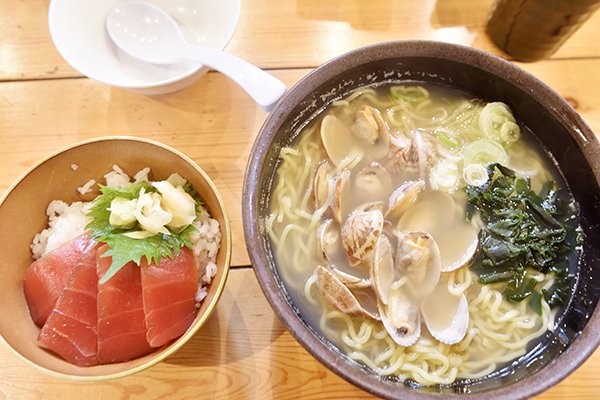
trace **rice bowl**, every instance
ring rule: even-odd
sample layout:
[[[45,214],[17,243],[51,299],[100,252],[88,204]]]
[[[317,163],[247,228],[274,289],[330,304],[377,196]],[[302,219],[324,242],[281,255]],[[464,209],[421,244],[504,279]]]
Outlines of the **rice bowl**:
[[[214,309],[224,287],[227,278],[231,254],[231,234],[227,215],[216,189],[208,176],[186,156],[162,144],[150,140],[127,137],[108,137],[84,141],[60,150],[33,166],[5,192],[0,203],[0,219],[2,226],[0,236],[6,245],[0,250],[11,262],[0,265],[6,286],[2,292],[4,315],[0,322],[1,339],[16,356],[42,372],[64,379],[94,381],[112,379],[138,372],[164,359],[185,344],[205,322]],[[165,179],[174,169],[185,176],[204,199],[204,205],[213,218],[218,221],[221,235],[221,245],[216,257],[217,271],[197,312],[191,327],[180,338],[150,354],[130,361],[84,368],[75,367],[37,346],[34,341],[40,332],[28,315],[27,305],[23,293],[23,277],[26,267],[32,261],[30,244],[35,234],[44,229],[48,221],[46,209],[51,200],[59,199],[67,203],[92,200],[94,193],[87,193],[82,197],[76,190],[91,179],[101,183],[105,172],[111,169],[116,160],[125,171],[138,171],[150,165],[156,177]],[[22,223],[14,223],[25,211],[30,216]]]
[[[91,201],[78,201],[68,204],[60,200],[52,200],[48,205],[46,211],[49,227],[44,229],[35,235],[31,244],[32,254],[35,261],[69,241],[84,233],[86,225],[90,222],[90,218],[86,215],[89,211],[92,203]],[[196,262],[199,267],[204,266],[199,274],[200,287],[196,298],[198,303],[208,294],[204,285],[210,284],[217,271],[216,258],[220,245],[221,235],[218,221],[211,218],[206,208],[201,205],[197,211],[197,218],[193,224],[197,230],[190,237]],[[150,167],[143,168],[130,178],[116,163],[104,177],[107,188],[124,188],[136,183],[149,180]],[[89,180],[82,186],[75,189],[82,195],[94,192],[93,187],[98,183],[94,180]]]

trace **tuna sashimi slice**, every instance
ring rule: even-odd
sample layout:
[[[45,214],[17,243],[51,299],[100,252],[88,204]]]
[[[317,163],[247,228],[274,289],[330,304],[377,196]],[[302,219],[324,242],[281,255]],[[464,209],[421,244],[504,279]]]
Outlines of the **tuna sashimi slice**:
[[[129,360],[147,354],[153,350],[146,338],[147,329],[145,321],[145,315],[143,307],[140,268],[131,261],[117,272],[113,277],[103,284],[99,284],[98,303],[98,358],[100,363],[109,363]],[[112,261],[111,257],[102,257],[101,255],[108,247],[104,246],[98,251],[97,262],[98,279],[102,277],[110,267]]]
[[[91,250],[95,243],[86,235],[81,235],[32,263],[25,273],[24,290],[30,313],[33,320],[40,327],[45,323],[57,300],[69,281],[74,269],[78,264],[87,262],[95,259],[95,252]]]
[[[54,308],[50,314],[39,335],[38,344],[55,352],[69,362],[78,366],[89,366],[98,364],[97,353],[97,309],[98,279],[96,269],[95,249],[91,251],[95,257],[85,257],[85,262],[80,262],[73,272],[71,278],[58,299]]]
[[[140,268],[143,294],[143,301],[146,324],[148,328],[147,339],[151,346],[158,347],[183,334],[189,328],[196,316],[196,307],[195,298],[198,288],[198,272],[192,251],[184,246],[177,257],[173,259],[165,258],[161,259],[158,266],[153,263],[149,264],[143,261]]]

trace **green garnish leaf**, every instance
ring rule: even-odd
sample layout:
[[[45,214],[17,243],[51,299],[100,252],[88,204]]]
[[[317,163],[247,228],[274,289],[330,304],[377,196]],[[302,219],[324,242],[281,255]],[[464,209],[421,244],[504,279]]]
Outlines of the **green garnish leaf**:
[[[161,258],[165,257],[172,258],[176,257],[184,246],[191,248],[190,234],[197,229],[192,225],[188,225],[185,229],[176,232],[170,229],[170,234],[158,234],[142,239],[133,239],[124,234],[141,230],[138,225],[128,229],[114,227],[109,223],[110,213],[109,208],[113,200],[118,197],[124,198],[129,200],[138,198],[142,188],[147,193],[158,192],[149,182],[143,181],[124,188],[109,188],[100,184],[100,194],[94,201],[87,215],[91,217],[91,221],[86,227],[93,239],[108,245],[108,250],[103,253],[102,257],[112,257],[112,263],[104,276],[98,281],[101,285],[114,276],[123,266],[132,261],[139,266],[143,261],[158,264]],[[199,196],[189,183],[182,188],[195,200],[197,209],[203,205]]]
[[[458,147],[460,143],[447,132],[445,131],[439,130],[435,132],[434,133],[435,137],[443,144],[447,146],[448,147],[453,148]]]
[[[538,315],[542,315],[542,307],[541,302],[543,297],[541,293],[537,291],[534,291],[531,296],[530,301],[529,299],[529,304],[533,311],[537,313]]]
[[[488,168],[488,181],[482,186],[468,186],[465,190],[467,197],[467,217],[471,218],[478,209],[484,224],[479,236],[480,250],[473,268],[478,274],[480,283],[485,284],[504,282],[503,294],[509,301],[521,301],[531,296],[535,296],[530,302],[535,311],[542,298],[552,307],[563,304],[568,298],[571,285],[572,275],[568,273],[568,256],[579,242],[579,236],[575,227],[575,208],[565,206],[554,181],[548,181],[538,195],[534,192],[528,179],[517,178],[513,171],[499,164],[491,164]],[[554,284],[549,290],[541,293],[535,290],[538,282],[530,273],[554,274]]]
[[[508,282],[504,289],[503,293],[508,300],[515,302],[519,302],[530,296],[533,292],[538,281],[530,277],[525,273],[520,276],[516,275],[510,280]]]
[[[203,201],[199,194],[198,193],[192,186],[188,181],[187,183],[183,185],[183,188],[185,192],[191,196],[194,200],[196,204],[196,209],[198,212],[203,205]]]
[[[570,289],[571,281],[573,278],[571,274],[567,274],[561,279],[557,279],[553,285],[551,286],[549,290],[543,290],[544,298],[550,307],[554,307],[563,304],[568,300]]]
[[[489,284],[508,281],[514,277],[515,273],[514,271],[505,271],[503,272],[498,272],[484,273],[480,275],[478,281],[483,284]]]
[[[195,228],[192,224],[180,233],[168,235],[164,234],[159,234],[143,239],[133,239],[126,236],[121,233],[114,233],[103,237],[99,240],[109,245],[109,249],[101,257],[112,256],[112,261],[111,265],[104,276],[100,279],[99,283],[102,284],[107,281],[113,276],[125,265],[131,261],[139,266],[144,258],[145,262],[158,264],[161,258],[165,257],[172,258],[178,256],[183,245],[191,249],[192,245],[188,236]]]

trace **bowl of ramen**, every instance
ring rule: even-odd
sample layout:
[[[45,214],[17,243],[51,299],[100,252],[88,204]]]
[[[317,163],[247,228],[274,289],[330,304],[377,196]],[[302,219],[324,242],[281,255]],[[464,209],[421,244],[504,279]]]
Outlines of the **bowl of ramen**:
[[[559,382],[591,355],[600,342],[597,332],[600,328],[598,251],[599,193],[599,141],[569,104],[541,81],[510,63],[481,51],[445,43],[410,41],[385,43],[354,50],[315,69],[288,92],[263,125],[251,153],[244,184],[244,226],[247,245],[257,278],[270,304],[295,338],[319,361],[346,380],[374,394],[388,398],[526,398],[540,392]]]
[[[228,275],[231,250],[230,226],[222,200],[208,175],[190,159],[176,150],[152,140],[129,137],[104,137],[77,143],[54,153],[30,168],[0,197],[0,238],[4,244],[0,250],[2,275],[4,282],[2,293],[3,317],[0,322],[0,339],[14,354],[39,371],[61,378],[79,381],[99,381],[131,375],[155,364],[176,352],[203,326],[217,305]]]

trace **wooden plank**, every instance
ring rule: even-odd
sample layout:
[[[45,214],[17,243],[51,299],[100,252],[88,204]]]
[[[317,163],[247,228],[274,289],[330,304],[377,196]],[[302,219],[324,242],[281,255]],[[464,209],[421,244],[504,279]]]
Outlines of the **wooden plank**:
[[[157,399],[276,399],[356,399],[373,397],[343,380],[323,366],[298,344],[274,314],[263,295],[251,269],[236,269],[231,272],[226,288],[215,312],[201,330],[173,356],[153,367],[135,375],[108,382],[80,383],[65,382],[39,373],[19,360],[3,346],[0,346],[0,358],[3,368],[3,380],[0,389],[0,397],[7,400],[40,399],[115,399],[120,398],[152,400]],[[597,351],[588,361],[562,383],[536,398],[540,400],[556,400],[569,398],[586,399],[597,399],[597,371],[600,366],[600,351]]]
[[[104,135],[126,135],[141,136],[157,140],[181,150],[197,162],[213,179],[223,197],[231,219],[233,236],[233,266],[250,265],[245,247],[241,219],[241,192],[246,163],[254,138],[266,116],[241,89],[218,73],[209,73],[207,77],[181,92],[170,95],[150,97],[119,90],[84,79],[0,83],[0,158],[2,165],[0,172],[0,191],[5,190],[20,173],[47,154],[61,147],[81,140]],[[600,133],[600,106],[596,101],[600,88],[600,77],[595,73],[600,67],[600,59],[569,61],[548,61],[524,66],[548,83],[571,101],[595,131]],[[274,73],[287,84],[292,85],[310,70],[283,70]]]
[[[276,8],[269,0],[243,0],[242,5],[240,24],[227,50],[264,68],[315,67],[336,56],[358,47],[384,41],[414,39],[442,40],[469,45],[497,54],[502,54],[490,41],[484,32],[486,17],[493,0],[451,0],[439,1],[383,0],[378,2],[355,0],[332,0],[324,2],[320,0],[278,0]],[[80,76],[59,56],[50,39],[47,23],[47,11],[49,0],[6,1],[0,14],[0,80],[36,79]],[[594,16],[555,54],[555,58],[600,57],[600,12]]]

